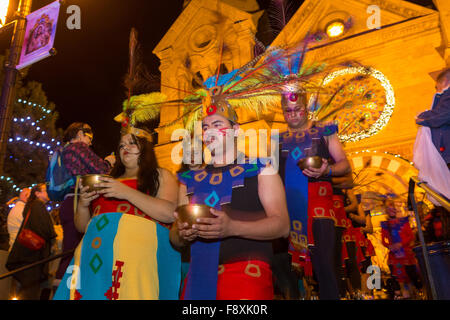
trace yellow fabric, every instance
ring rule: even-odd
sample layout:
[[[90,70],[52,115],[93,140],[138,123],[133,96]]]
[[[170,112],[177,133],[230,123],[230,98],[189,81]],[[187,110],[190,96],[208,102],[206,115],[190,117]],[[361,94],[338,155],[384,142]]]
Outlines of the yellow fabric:
[[[157,252],[158,243],[156,226],[155,222],[135,216],[124,214],[119,223],[116,236],[114,242],[114,257],[113,261],[123,261],[124,265],[122,268],[123,275],[120,281],[120,287],[118,290],[119,300],[155,300],[159,298],[159,280],[158,275]]]

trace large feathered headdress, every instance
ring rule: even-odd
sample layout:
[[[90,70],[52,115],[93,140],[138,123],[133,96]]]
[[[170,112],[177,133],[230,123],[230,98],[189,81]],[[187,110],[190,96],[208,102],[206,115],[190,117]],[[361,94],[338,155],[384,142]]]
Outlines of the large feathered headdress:
[[[260,116],[265,111],[279,108],[282,94],[287,94],[290,100],[296,100],[299,94],[314,94],[325,93],[331,98],[320,106],[316,103],[311,106],[312,111],[324,110],[333,105],[334,94],[323,89],[322,81],[333,67],[327,66],[323,63],[304,63],[309,44],[314,43],[316,38],[315,34],[309,34],[301,41],[295,44],[283,45],[276,47],[270,47],[243,66],[225,74],[220,74],[223,54],[232,46],[226,43],[224,33],[230,25],[229,20],[217,10],[217,24],[219,48],[219,60],[216,74],[202,82],[193,70],[190,70],[191,64],[189,58],[186,59],[186,69],[192,73],[193,78],[202,87],[194,91],[182,90],[161,82],[161,87],[167,87],[187,94],[180,99],[167,100],[165,96],[158,92],[136,96],[131,95],[133,86],[137,81],[138,66],[135,61],[136,32],[132,31],[130,38],[130,65],[126,83],[128,90],[128,99],[124,103],[124,112],[115,119],[121,121],[125,129],[130,130],[137,120],[157,117],[162,106],[181,108],[182,112],[180,117],[159,127],[159,130],[181,125],[187,129],[193,132],[195,122],[213,114],[220,114],[234,123],[238,122],[236,110],[240,108]],[[337,108],[333,106],[333,113]]]
[[[130,33],[129,50],[129,64],[128,71],[124,80],[124,85],[127,90],[127,98],[123,103],[123,111],[113,119],[122,124],[122,134],[130,133],[137,136],[145,138],[153,143],[153,138],[154,132],[149,132],[147,128],[145,130],[140,124],[145,123],[158,117],[160,112],[160,105],[167,99],[165,95],[159,92],[155,92],[133,96],[134,91],[143,85],[146,81],[144,74],[144,66],[141,62],[139,43],[136,29],[132,28]]]

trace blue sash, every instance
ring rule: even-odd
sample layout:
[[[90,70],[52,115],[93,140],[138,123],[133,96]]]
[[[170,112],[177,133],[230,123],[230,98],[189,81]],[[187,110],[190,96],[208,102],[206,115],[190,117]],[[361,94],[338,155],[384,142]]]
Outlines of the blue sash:
[[[289,251],[295,251],[299,253],[301,258],[305,258],[307,250],[308,202],[308,177],[305,176],[297,165],[298,161],[303,158],[314,155],[317,150],[313,150],[313,139],[318,141],[321,137],[331,135],[337,132],[338,128],[335,124],[324,126],[319,124],[310,129],[297,134],[290,132],[286,132],[281,135],[281,152],[287,157],[284,177],[286,197],[291,225]]]
[[[186,185],[188,194],[192,195],[190,198],[190,204],[205,204],[220,211],[223,204],[231,203],[232,189],[238,187],[244,186],[244,179],[250,177],[258,175],[265,166],[260,160],[254,163],[250,163],[231,165],[215,171],[208,170],[194,171],[187,171],[178,175],[179,180]],[[221,240],[209,241],[199,239],[191,244],[191,260],[186,282],[185,293],[184,300],[215,300],[217,293],[217,285],[220,247]]]

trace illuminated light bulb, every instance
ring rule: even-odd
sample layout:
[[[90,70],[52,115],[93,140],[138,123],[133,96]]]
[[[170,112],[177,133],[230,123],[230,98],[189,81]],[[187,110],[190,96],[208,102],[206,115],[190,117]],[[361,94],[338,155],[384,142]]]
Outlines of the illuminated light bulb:
[[[330,23],[326,28],[326,32],[329,37],[332,38],[337,37],[343,34],[345,30],[345,27],[343,22],[341,21],[337,21]]]

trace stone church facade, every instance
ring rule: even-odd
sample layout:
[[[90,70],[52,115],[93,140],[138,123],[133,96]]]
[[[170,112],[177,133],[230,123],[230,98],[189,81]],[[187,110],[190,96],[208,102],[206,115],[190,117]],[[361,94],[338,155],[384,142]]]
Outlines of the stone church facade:
[[[383,193],[393,192],[403,195],[407,190],[409,178],[418,174],[412,163],[414,142],[417,131],[415,120],[417,114],[430,107],[435,90],[435,78],[439,72],[450,65],[450,3],[445,0],[434,0],[433,10],[406,1],[396,0],[305,0],[271,44],[276,45],[288,42],[294,44],[302,39],[311,31],[323,30],[336,21],[346,21],[351,18],[352,23],[339,37],[326,39],[310,50],[306,56],[306,62],[321,61],[335,66],[348,61],[356,61],[375,70],[366,86],[372,86],[378,100],[375,104],[357,106],[345,101],[349,95],[342,95],[343,102],[350,106],[336,120],[351,124],[351,132],[344,146],[355,173],[364,171],[365,181],[360,181],[362,191],[371,190]],[[170,99],[184,96],[183,90],[188,91],[196,88],[196,79],[206,79],[216,73],[219,54],[218,35],[220,31],[215,25],[217,2],[208,0],[185,1],[184,10],[152,52],[160,58],[161,84],[169,84],[160,88]],[[259,10],[257,1],[225,0],[220,3],[221,12],[231,21],[224,35],[227,42],[232,44],[223,58],[221,68],[230,71],[243,65],[254,57],[255,35],[263,12]],[[280,109],[266,114],[261,118],[238,111],[241,127],[259,129],[286,129]],[[171,150],[177,142],[171,141],[171,134],[161,129],[156,150],[160,165],[175,171],[178,167],[171,162]],[[343,67],[335,69],[329,80],[330,86],[348,76],[362,71]],[[173,107],[164,107],[161,113],[160,124],[169,123],[181,115],[181,110]],[[359,113],[367,118],[367,122],[358,124]]]

